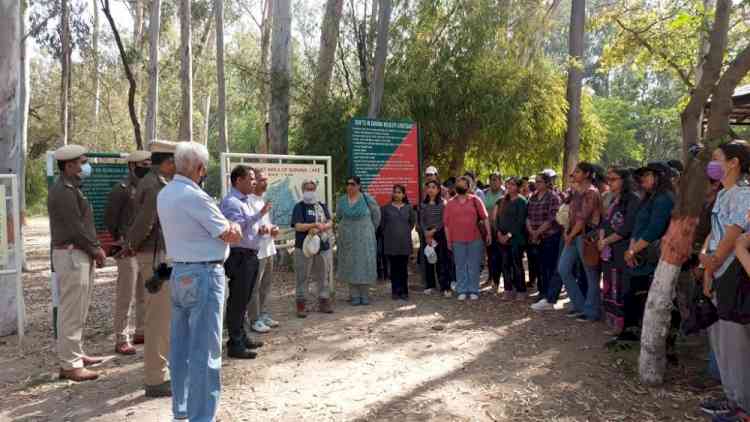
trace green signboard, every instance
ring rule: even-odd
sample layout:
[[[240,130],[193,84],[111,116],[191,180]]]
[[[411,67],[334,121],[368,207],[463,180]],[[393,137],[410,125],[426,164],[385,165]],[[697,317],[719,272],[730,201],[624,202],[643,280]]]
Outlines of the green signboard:
[[[350,122],[348,137],[350,173],[361,178],[364,190],[374,197],[380,205],[384,205],[390,201],[393,185],[398,184],[406,187],[407,195],[415,202],[420,196],[421,140],[417,123],[406,121],[391,121],[360,118],[355,118]]]

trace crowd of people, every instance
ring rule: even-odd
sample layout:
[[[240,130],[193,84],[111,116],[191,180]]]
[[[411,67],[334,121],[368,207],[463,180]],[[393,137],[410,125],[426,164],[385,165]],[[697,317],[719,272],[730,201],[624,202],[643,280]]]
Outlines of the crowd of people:
[[[683,165],[679,161],[653,162],[636,169],[579,163],[569,176],[564,191],[555,171],[547,169],[532,177],[502,177],[498,171],[491,174],[486,187],[470,172],[441,180],[437,167],[427,167],[422,197],[412,203],[403,184],[393,186],[392,199],[383,206],[364,191],[359,177],[347,178],[346,191],[336,201],[334,215],[317,193],[319,181],[310,179],[301,183],[302,198],[292,211],[296,315],[304,319],[312,309],[325,314],[334,313],[333,278],[346,284],[351,306],[370,305],[370,288],[381,278],[390,278],[392,300],[410,300],[409,265],[415,257],[425,296],[435,294],[461,301],[476,301],[488,291],[509,302],[528,303],[534,312],[554,312],[564,290],[569,300],[567,316],[581,323],[605,322],[611,339],[606,346],[627,348],[639,339],[646,301],[675,204]],[[268,182],[264,173],[242,163],[231,170],[229,194],[218,203],[201,188],[208,170],[208,151],[200,143],[153,141],[147,151],[137,151],[128,156],[129,176],[113,188],[104,219],[116,246],[105,253],[96,237],[91,206],[78,187],[91,171],[84,148],[70,144],[54,152],[61,175],[50,189],[48,203],[53,251],[51,260],[61,288],[57,346],[61,378],[77,381],[95,380],[99,374],[86,368],[102,361],[83,353],[82,336],[96,265],[102,266],[107,254],[117,260],[118,276],[114,314],[115,353],[126,355],[136,354],[135,344],[144,344],[144,381],[146,397],[172,396],[174,420],[214,421],[219,399],[223,328],[228,329],[227,357],[252,360],[264,343],[250,333],[265,334],[278,327],[267,305],[274,272],[275,241],[281,231],[270,219],[271,204],[263,199]],[[710,182],[696,230],[693,255],[684,266],[678,288],[690,292],[677,295],[672,327],[690,318],[691,306],[682,298],[711,297],[720,318],[708,327],[712,362],[726,396],[707,400],[699,406],[717,422],[750,420],[744,409],[750,409],[750,327],[738,298],[727,312],[726,287],[750,272],[750,146],[737,140],[717,147],[705,172]],[[316,284],[316,308],[309,299],[309,283]],[[412,234],[415,229],[420,240],[416,254]],[[486,268],[486,288],[481,287],[482,274]]]

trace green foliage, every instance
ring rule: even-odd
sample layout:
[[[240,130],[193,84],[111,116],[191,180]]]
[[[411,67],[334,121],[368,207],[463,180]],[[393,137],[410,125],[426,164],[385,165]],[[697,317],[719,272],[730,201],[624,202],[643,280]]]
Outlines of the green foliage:
[[[25,190],[26,212],[29,215],[37,215],[46,214],[47,185],[46,166],[45,158],[40,159],[26,160],[26,167]]]

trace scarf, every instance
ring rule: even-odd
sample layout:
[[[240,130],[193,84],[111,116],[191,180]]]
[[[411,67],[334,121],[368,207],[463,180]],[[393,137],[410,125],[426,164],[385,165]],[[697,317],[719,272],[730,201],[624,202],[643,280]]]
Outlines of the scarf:
[[[342,218],[353,219],[358,219],[370,216],[369,203],[372,199],[366,197],[366,194],[362,193],[358,201],[352,205],[347,195],[343,196],[340,202],[340,212]]]

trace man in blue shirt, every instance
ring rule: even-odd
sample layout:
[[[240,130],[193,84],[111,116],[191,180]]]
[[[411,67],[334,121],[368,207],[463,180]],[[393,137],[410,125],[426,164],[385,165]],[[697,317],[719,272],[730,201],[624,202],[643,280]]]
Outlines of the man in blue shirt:
[[[242,229],[224,217],[209,195],[198,185],[206,176],[209,156],[205,146],[192,142],[179,142],[174,157],[177,174],[159,193],[157,199],[157,210],[164,237],[167,256],[174,262],[170,280],[171,308],[170,350],[169,361],[173,399],[173,412],[175,420],[189,420],[193,422],[214,422],[221,388],[221,367],[222,309],[224,305],[224,270],[222,265],[228,254],[228,244],[238,243],[242,237]]]
[[[258,251],[265,227],[261,227],[260,221],[270,210],[271,204],[267,203],[257,213],[250,205],[250,194],[254,191],[256,184],[253,169],[245,165],[238,165],[232,171],[230,175],[232,187],[229,193],[220,204],[220,208],[225,217],[241,227],[243,234],[243,238],[237,245],[233,245],[225,265],[226,274],[229,279],[229,293],[227,307],[227,321],[229,336],[227,347],[228,356],[240,359],[252,359],[256,357],[256,353],[248,349],[263,346],[260,342],[251,341],[247,336],[244,325],[247,310],[257,279],[259,267]]]

